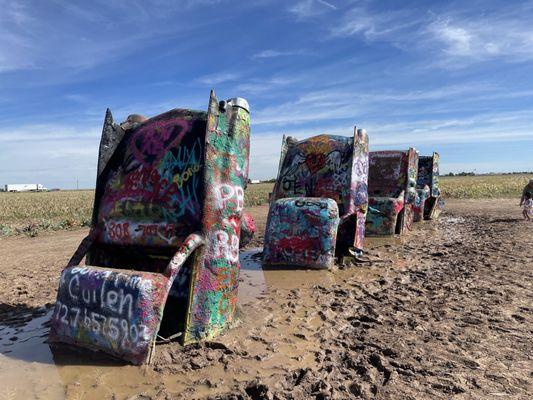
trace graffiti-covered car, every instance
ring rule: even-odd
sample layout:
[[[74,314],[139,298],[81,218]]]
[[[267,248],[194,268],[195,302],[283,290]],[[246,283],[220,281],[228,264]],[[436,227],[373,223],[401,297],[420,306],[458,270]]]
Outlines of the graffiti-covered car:
[[[369,175],[368,182],[369,210],[366,221],[366,235],[371,236],[380,236],[400,234],[411,228],[414,216],[414,207],[417,199],[416,186],[418,167],[418,153],[414,148],[404,151],[374,151],[369,153]]]
[[[268,266],[275,265],[299,266],[310,268],[329,268],[334,262],[336,256],[343,255],[350,249],[359,253],[363,247],[365,216],[368,202],[367,189],[368,167],[368,138],[365,129],[354,129],[354,135],[350,137],[331,135],[320,135],[299,141],[291,137],[283,138],[281,154],[277,179],[271,196],[264,243],[263,264]]]
[[[239,275],[239,240],[244,201],[244,186],[248,178],[250,114],[247,102],[239,97],[219,103],[212,91],[207,112],[184,109],[175,109],[149,119],[136,115],[130,116],[122,125],[114,124],[110,110],[106,113],[99,153],[96,188],[91,229],[62,273],[51,324],[50,340],[102,351],[136,364],[149,362],[157,337],[179,337],[184,344],[211,337],[220,333],[234,317]],[[86,263],[79,265],[85,255]]]
[[[415,208],[414,221],[420,221],[423,219],[429,220],[438,218],[442,209],[442,200],[440,199],[439,176],[439,162],[440,158],[438,153],[434,152],[432,156],[420,156],[418,164],[417,191],[418,198]]]

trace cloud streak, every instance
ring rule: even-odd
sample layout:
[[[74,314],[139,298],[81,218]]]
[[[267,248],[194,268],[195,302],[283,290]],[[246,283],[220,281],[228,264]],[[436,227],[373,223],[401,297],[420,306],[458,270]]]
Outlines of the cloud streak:
[[[282,51],[276,50],[269,49],[258,52],[252,55],[251,58],[255,60],[275,58],[281,57],[301,55],[306,53],[302,50],[286,51]]]
[[[452,17],[440,18],[428,25],[425,31],[437,42],[441,44],[441,50],[444,54],[452,59],[467,59],[473,61],[481,61],[493,59],[501,59],[509,62],[520,62],[533,59],[533,27],[529,19],[525,20],[518,14],[511,17],[487,17],[477,21],[467,20],[463,18]]]
[[[337,10],[337,7],[333,4],[327,1],[323,0],[302,0],[288,8],[289,12],[293,13],[297,18],[301,19],[313,17],[323,14],[329,11]]]
[[[369,5],[353,7],[335,22],[330,25],[329,32],[331,38],[348,37],[361,37],[368,41],[385,41],[405,51],[429,52],[438,58],[438,66],[448,68],[465,67],[472,63],[498,59],[508,62],[521,62],[533,59],[533,26],[531,22],[531,5],[518,5],[505,12],[482,13],[465,16],[464,12],[442,9],[421,14],[418,9],[384,10],[370,10]]]

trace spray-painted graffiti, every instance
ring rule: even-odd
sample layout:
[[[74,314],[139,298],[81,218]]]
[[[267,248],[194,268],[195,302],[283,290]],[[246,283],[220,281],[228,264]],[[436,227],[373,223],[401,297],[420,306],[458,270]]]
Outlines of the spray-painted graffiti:
[[[433,171],[432,162],[432,157],[424,156],[420,156],[419,159],[418,169],[417,186],[418,188],[422,188],[427,185],[429,187],[431,186],[432,178],[432,169]]]
[[[112,158],[101,179],[107,185],[99,198],[99,240],[105,243],[122,245],[141,244],[153,247],[177,246],[183,239],[183,233],[201,227],[203,187],[203,161],[205,130],[205,113],[193,114],[185,110],[174,110],[161,116],[150,119],[139,126],[121,142],[116,151],[121,157]]]
[[[439,153],[434,152],[432,156],[419,156],[417,188],[420,190],[427,188],[426,198],[422,207],[422,211],[419,210],[420,218],[429,219],[436,219],[440,213],[441,209],[440,205],[443,203],[439,200],[440,196],[439,181]]]
[[[401,198],[371,197],[369,199],[369,210],[366,221],[366,235],[371,236],[393,235],[397,232],[398,218],[400,213],[404,208],[404,200]]]
[[[389,235],[396,233],[401,233],[411,228],[414,217],[414,207],[417,201],[416,187],[418,166],[418,153],[411,147],[408,151],[382,151],[370,152],[369,184],[368,186],[370,211],[367,216],[366,225],[367,234],[372,236]]]
[[[350,242],[352,229],[348,222],[347,215],[356,215],[355,226],[355,239],[353,246],[357,250],[363,249],[365,232],[365,226],[366,216],[368,209],[368,186],[369,164],[369,147],[368,137],[364,129],[357,129],[354,136],[354,148],[351,181],[351,187],[352,199],[349,203],[349,210],[342,215],[341,227],[346,224],[347,228],[342,229],[344,235],[338,235],[338,246],[337,253],[341,254],[345,254],[347,246],[352,246]]]
[[[214,249],[214,256],[217,258],[222,258],[234,263],[238,262],[239,252],[239,237],[234,234],[229,234],[223,230],[213,231],[213,236],[212,240],[215,244]]]
[[[269,211],[268,222],[270,229],[266,231],[263,255],[263,263],[270,265],[292,265],[316,268],[328,268],[333,264],[335,253],[335,246],[339,219],[337,203],[333,199],[319,198],[303,198],[280,199],[272,204]]]
[[[252,240],[255,234],[256,230],[256,225],[254,220],[252,216],[248,213],[244,212],[242,216],[241,223],[241,233],[239,245],[242,248],[248,245]]]
[[[274,191],[275,199],[294,197],[321,197],[334,199],[339,205],[341,215],[344,211],[345,206],[350,202],[353,163],[354,165],[353,152],[354,143],[353,138],[329,135],[321,135],[297,142],[290,138],[287,139],[287,150],[281,165]],[[364,160],[356,159],[359,163],[355,166],[361,170],[355,172],[364,175],[366,171]]]
[[[167,278],[162,275],[120,272],[88,267],[69,267],[62,272],[58,296],[52,319],[54,336],[75,344],[79,343],[125,357],[132,362],[141,362],[145,357],[153,337],[159,327],[159,319],[153,316],[161,314],[167,294]]]
[[[430,192],[429,186],[426,185],[422,188],[418,188],[416,191],[416,198],[415,203],[413,206],[414,222],[418,222],[424,220],[424,211],[426,204],[427,199],[429,198]]]
[[[105,229],[102,235],[102,240],[107,243],[115,243],[119,242],[123,245],[129,245],[137,243],[153,243],[157,242],[160,244],[165,243],[170,246],[176,239],[176,233],[179,232],[176,224],[163,222],[155,223],[142,223],[132,222],[128,220],[120,220],[116,221],[104,221],[104,225]]]
[[[368,174],[368,138],[365,131],[355,129],[354,137],[346,137],[330,135],[321,135],[298,141],[290,137],[283,140],[278,176],[271,201],[270,215],[265,236],[278,245],[288,244],[284,251],[274,251],[274,244],[266,245],[271,248],[264,256],[264,264],[282,264],[303,265],[306,259],[302,254],[308,254],[307,260],[310,266],[323,267],[331,264],[330,252],[345,253],[350,247],[363,248],[364,222],[368,200],[367,190]],[[277,221],[285,214],[281,211],[281,207],[288,207],[286,214],[291,216],[292,223],[301,223],[305,225],[297,228],[304,231],[309,223],[306,218],[299,220],[292,212],[304,212],[311,215],[309,210],[297,210],[298,198],[318,198],[322,200],[330,199],[336,203],[340,214],[332,247],[315,248],[314,242],[306,236],[296,237],[290,241],[282,238]],[[295,201],[275,202],[282,199]]]
[[[185,343],[218,334],[232,319],[235,311],[239,273],[239,239],[244,201],[244,184],[247,180],[250,121],[246,101],[239,99],[219,103],[211,92],[208,113],[185,110],[173,110],[150,119],[137,116],[120,125],[114,124],[110,110],[106,114],[100,149],[96,192],[91,233],[83,241],[62,274],[50,337],[52,341],[66,342],[104,351],[135,363],[148,361],[158,332],[179,333]],[[85,255],[89,265],[77,267]]]
[[[250,117],[247,103],[241,99],[234,99],[220,107],[213,94],[210,100],[207,127],[205,162],[205,203],[202,222],[205,231],[210,232],[206,244],[202,249],[201,260],[194,271],[192,299],[189,306],[190,322],[186,329],[184,343],[216,335],[232,320],[235,313],[240,266],[238,257],[245,184],[248,178],[249,138]]]
[[[242,186],[236,186],[228,184],[220,184],[215,190],[217,207],[220,209],[231,208],[238,212],[242,210],[244,205],[244,190]]]

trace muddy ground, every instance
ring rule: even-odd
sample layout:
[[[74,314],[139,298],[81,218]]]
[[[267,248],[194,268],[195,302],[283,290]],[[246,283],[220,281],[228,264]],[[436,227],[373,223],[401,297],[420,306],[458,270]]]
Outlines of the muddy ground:
[[[47,322],[61,270],[85,234],[83,230],[44,235],[34,238],[8,238],[0,240],[0,399],[35,398],[274,399],[430,399],[527,399],[533,392],[533,273],[532,241],[533,223],[522,222],[516,200],[480,200],[474,201],[448,201],[447,210],[438,222],[417,224],[407,237],[367,241],[369,262],[333,271],[279,270],[262,271],[259,266],[260,250],[250,250],[242,255],[243,262],[238,324],[215,341],[184,347],[176,343],[158,345],[154,365],[141,367],[125,366],[101,356],[62,349],[51,351],[46,344]],[[259,234],[252,247],[261,245],[267,207],[255,207],[250,210],[257,221]]]

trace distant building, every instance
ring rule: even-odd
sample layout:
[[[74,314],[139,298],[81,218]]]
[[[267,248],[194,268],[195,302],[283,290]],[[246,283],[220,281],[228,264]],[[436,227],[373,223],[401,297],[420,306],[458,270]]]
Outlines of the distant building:
[[[250,183],[253,184],[259,184],[260,182],[261,181],[257,179],[254,179],[250,180]]]
[[[5,185],[5,191],[8,192],[30,192],[28,191],[34,192],[47,191],[48,189],[41,184],[9,184]]]

